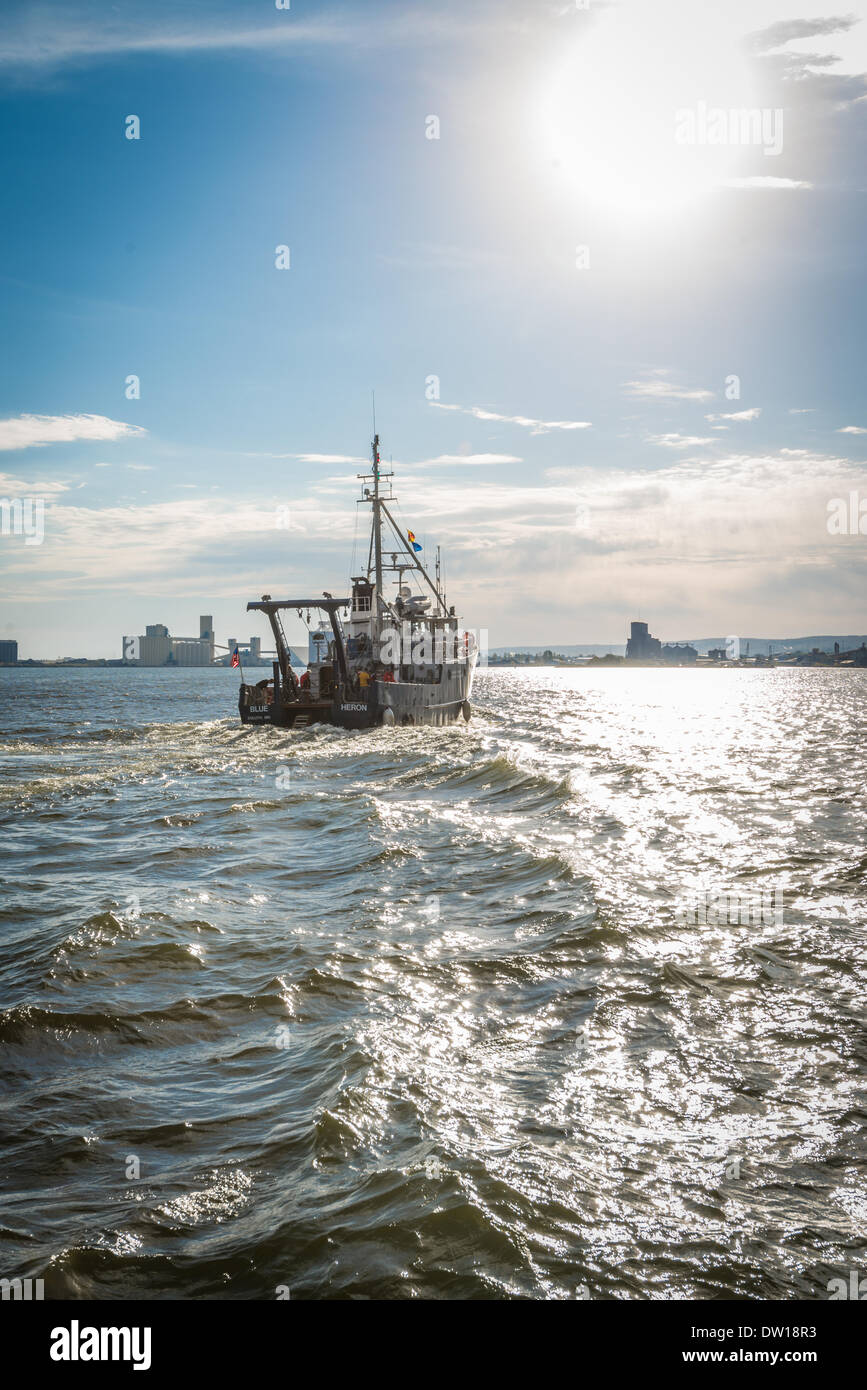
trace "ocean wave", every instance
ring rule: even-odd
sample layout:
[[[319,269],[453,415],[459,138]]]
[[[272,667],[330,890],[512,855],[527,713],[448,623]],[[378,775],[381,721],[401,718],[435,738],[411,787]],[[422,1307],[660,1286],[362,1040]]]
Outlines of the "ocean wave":
[[[11,1267],[46,1279],[48,1297],[270,1298],[284,1284],[298,1297],[574,1298],[584,1286],[594,1298],[823,1297],[825,1271],[846,1262],[864,1213],[863,1017],[867,813],[860,705],[824,672],[805,672],[713,686],[645,672],[640,686],[613,672],[479,672],[472,723],[444,730],[241,729],[223,675],[86,672],[53,675],[57,712],[34,700],[26,731],[14,700],[4,707],[2,1012],[5,1236]],[[693,909],[714,891],[758,893],[781,886],[782,921],[707,921]],[[141,1178],[126,1177],[128,1157],[141,1160]]]

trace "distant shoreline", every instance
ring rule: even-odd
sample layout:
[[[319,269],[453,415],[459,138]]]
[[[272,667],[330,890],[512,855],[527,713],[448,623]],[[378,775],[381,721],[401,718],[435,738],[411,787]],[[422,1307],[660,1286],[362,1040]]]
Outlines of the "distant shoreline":
[[[550,662],[528,661],[496,661],[479,665],[478,670],[522,670],[541,671],[564,670],[620,670],[700,671],[737,670],[763,671],[814,668],[840,670],[867,670],[867,662],[839,661],[826,654],[806,654],[798,658],[727,661],[702,658],[689,663],[631,660],[617,656],[608,659],[596,657],[575,661]],[[164,666],[144,666],[110,660],[47,660],[33,659],[14,663],[0,663],[0,672],[15,670],[42,670],[65,671],[100,670],[143,672],[171,672],[188,675],[194,672],[213,671],[231,672],[233,668],[216,664],[205,667],[168,665]],[[293,664],[293,669],[304,670],[303,666]]]

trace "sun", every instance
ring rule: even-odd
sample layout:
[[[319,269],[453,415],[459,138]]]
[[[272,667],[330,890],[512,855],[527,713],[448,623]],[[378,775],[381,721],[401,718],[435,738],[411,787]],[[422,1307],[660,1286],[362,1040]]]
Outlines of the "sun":
[[[734,175],[738,153],[735,147],[683,144],[676,138],[678,111],[695,109],[700,102],[728,109],[750,105],[751,82],[745,59],[723,24],[713,30],[709,8],[680,0],[628,3],[602,10],[583,28],[546,76],[538,103],[539,142],[545,161],[561,191],[584,204],[602,207],[627,218],[643,220],[680,215]]]

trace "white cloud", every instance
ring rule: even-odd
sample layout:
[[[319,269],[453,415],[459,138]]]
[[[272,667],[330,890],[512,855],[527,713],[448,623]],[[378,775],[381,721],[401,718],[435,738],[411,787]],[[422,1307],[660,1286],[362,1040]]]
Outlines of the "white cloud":
[[[704,418],[710,422],[728,420],[733,421],[752,421],[758,418],[761,414],[761,408],[756,407],[742,411],[731,413],[707,414]]]
[[[91,414],[56,416],[26,414],[0,420],[0,450],[9,451],[84,440],[105,441],[144,436],[147,432],[144,428],[113,420],[107,417]]]
[[[659,446],[678,449],[701,446],[715,442],[711,437],[688,436],[672,433],[665,434],[647,437],[647,442]]]
[[[56,496],[70,490],[70,485],[62,481],[47,481],[43,479],[36,481],[28,481],[19,479],[4,473],[0,473],[0,497],[8,498],[23,497],[43,497]]]
[[[362,456],[350,456],[333,454],[301,453],[300,454],[270,455],[268,457],[281,458],[291,458],[303,462],[319,464],[345,464],[362,465],[369,464],[371,460]]]
[[[410,469],[431,466],[450,466],[459,467],[464,465],[476,467],[512,463],[520,463],[524,460],[519,456],[491,453],[480,453],[463,455],[441,455],[418,463],[401,465],[403,471]]]
[[[0,65],[40,68],[148,53],[166,56],[231,51],[259,52],[271,55],[312,46],[350,50],[465,40],[489,41],[490,23],[485,16],[442,15],[425,7],[403,7],[404,13],[373,14],[354,19],[344,9],[304,23],[293,10],[274,23],[274,0],[263,10],[268,22],[244,28],[220,22],[218,14],[209,22],[174,20],[161,23],[159,15],[138,14],[133,7],[121,14],[109,12],[89,17],[64,16],[59,9],[29,10],[16,28],[9,24],[0,44]],[[520,31],[520,25],[501,20],[501,27]]]
[[[723,181],[723,187],[752,190],[808,190],[813,188],[813,184],[809,181],[773,176],[752,176],[748,177],[734,178]]]
[[[637,380],[623,383],[623,390],[634,397],[665,400],[694,400],[699,401],[712,399],[714,395],[712,391],[699,388],[686,388],[666,379],[668,373],[663,369],[659,369],[644,380]]]
[[[850,425],[839,429],[836,432],[847,434],[867,434],[867,428]]]
[[[763,30],[750,34],[747,41],[750,47],[757,52],[766,52],[778,49],[793,42],[845,32],[859,22],[857,16],[818,18],[793,17],[788,14],[785,18],[776,20]]]
[[[131,24],[114,16],[101,17],[100,22],[89,25],[86,20],[62,19],[56,16],[38,26],[35,13],[17,33],[9,29],[0,45],[0,65],[45,66],[130,54],[155,53],[172,54],[239,49],[271,51],[285,47],[296,48],[305,44],[358,43],[363,37],[357,26],[323,23],[299,23],[269,24],[247,29],[227,28],[215,24],[200,26],[147,27],[137,16]]]
[[[673,637],[726,629],[726,616],[749,608],[758,622],[791,621],[792,611],[816,621],[833,594],[834,611],[852,622],[863,601],[863,574],[857,569],[857,538],[831,540],[826,529],[827,501],[865,483],[864,465],[806,450],[729,453],[715,459],[670,455],[659,471],[580,468],[528,473],[511,482],[483,467],[466,476],[458,489],[445,480],[414,473],[410,522],[416,532],[444,545],[450,575],[449,596],[470,626],[501,630],[504,640],[530,640],[522,634],[543,617],[555,635],[575,619],[574,592],[582,593],[583,627],[612,619],[619,631],[635,602],[658,615],[659,635]],[[91,509],[56,500],[46,512],[46,542],[39,552],[37,569],[23,547],[3,547],[8,600],[102,599],[108,585],[122,607],[126,595],[176,600],[179,584],[240,616],[247,598],[265,592],[328,586],[344,570],[352,548],[355,511],[344,489],[317,477],[294,495],[189,498]],[[276,507],[288,503],[292,511],[292,540],[275,526]],[[579,506],[587,518],[576,526]]]
[[[265,458],[275,460],[291,460],[319,464],[350,464],[361,465],[370,464],[370,458],[362,456],[349,456],[340,454],[312,453],[282,453],[255,451],[247,451],[242,456],[248,458]]]
[[[530,417],[495,413],[476,406],[467,408],[438,402],[430,402],[435,408],[461,412],[481,420],[514,424],[531,430],[531,434],[538,435],[554,430],[570,431],[591,428],[591,422],[581,421],[546,421]]]

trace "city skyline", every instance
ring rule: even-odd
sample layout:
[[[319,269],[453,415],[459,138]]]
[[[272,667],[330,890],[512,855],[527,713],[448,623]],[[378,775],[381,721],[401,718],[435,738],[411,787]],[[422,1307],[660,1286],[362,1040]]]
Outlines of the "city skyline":
[[[4,183],[16,201],[1,230],[5,329],[0,404],[0,499],[42,501],[44,536],[0,535],[1,637],[18,640],[21,657],[117,656],[121,636],[158,620],[179,633],[205,607],[222,634],[247,629],[246,603],[264,592],[337,591],[351,572],[358,482],[372,433],[371,389],[385,458],[393,455],[402,518],[430,554],[441,543],[450,603],[494,645],[624,641],[629,622],[644,614],[667,640],[724,631],[861,632],[864,622],[867,474],[860,352],[864,306],[859,200],[863,196],[865,25],[806,3],[737,0],[721,14],[694,13],[688,4],[524,7],[517,4],[371,5],[363,18],[345,6],[254,7],[225,3],[159,5],[108,21],[97,5],[11,6],[0,43]],[[755,109],[766,118],[742,140],[731,115]]]

